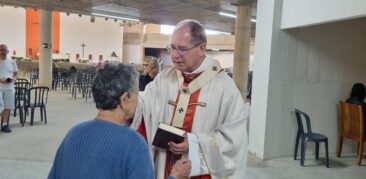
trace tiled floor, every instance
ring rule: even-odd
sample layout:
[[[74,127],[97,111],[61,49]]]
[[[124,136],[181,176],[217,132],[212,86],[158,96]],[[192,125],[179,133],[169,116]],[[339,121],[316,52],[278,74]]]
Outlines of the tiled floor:
[[[87,120],[93,118],[96,113],[95,105],[91,102],[86,102],[82,98],[73,99],[69,93],[62,91],[51,91],[49,97],[49,102],[47,106],[48,125],[45,125],[39,121],[39,111],[36,111],[35,118],[37,122],[31,127],[28,122],[23,128],[19,124],[19,117],[11,118],[12,128],[13,132],[9,134],[0,132],[0,179],[39,179],[46,178],[52,163],[55,152],[62,139],[70,127],[83,120]],[[294,161],[292,157],[280,158],[266,161],[262,161],[252,156],[249,157],[247,170],[245,178],[250,179],[306,179],[304,178],[319,179],[327,178],[336,179],[362,179],[366,178],[366,159],[363,166],[359,166],[355,165],[356,159],[355,155],[346,156],[339,159],[332,155],[330,160],[331,164],[329,169],[324,166],[322,158],[318,161],[314,160],[312,156],[309,156],[305,163],[306,167],[300,167],[299,161]]]

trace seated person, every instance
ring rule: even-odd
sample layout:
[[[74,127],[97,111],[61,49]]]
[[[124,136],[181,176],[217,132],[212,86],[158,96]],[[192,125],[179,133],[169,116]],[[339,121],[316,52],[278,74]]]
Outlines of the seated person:
[[[154,175],[151,158],[149,154],[147,145],[143,138],[135,131],[125,126],[126,120],[133,117],[137,103],[138,95],[138,73],[134,70],[132,66],[121,64],[105,64],[102,68],[98,70],[92,84],[92,92],[98,113],[94,119],[82,122],[70,129],[60,145],[57,151],[54,162],[48,177],[49,179],[60,178],[114,178],[155,179]],[[168,178],[179,179],[189,175],[191,167],[189,159],[182,159],[174,167]]]
[[[159,71],[159,67],[158,60],[156,57],[150,56],[146,56],[143,63],[143,75],[140,76],[139,83],[139,89],[140,91],[144,91],[147,84],[154,80],[155,76],[157,75]]]
[[[365,96],[365,86],[361,83],[357,83],[353,85],[350,96],[346,101],[348,103],[357,104],[362,105],[363,109],[363,112],[365,120],[364,124],[365,126],[365,135],[366,133],[366,103],[364,102]]]

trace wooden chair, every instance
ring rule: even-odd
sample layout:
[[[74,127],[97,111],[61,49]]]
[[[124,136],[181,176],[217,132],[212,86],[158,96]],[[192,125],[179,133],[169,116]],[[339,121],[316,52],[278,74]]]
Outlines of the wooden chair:
[[[364,118],[363,109],[361,105],[348,103],[344,102],[339,102],[338,106],[340,115],[340,129],[337,150],[337,157],[340,157],[342,149],[343,142],[343,138],[349,138],[349,139],[357,141],[358,145],[358,159],[357,164],[360,165],[362,160],[363,154],[363,142],[365,141],[364,122]]]

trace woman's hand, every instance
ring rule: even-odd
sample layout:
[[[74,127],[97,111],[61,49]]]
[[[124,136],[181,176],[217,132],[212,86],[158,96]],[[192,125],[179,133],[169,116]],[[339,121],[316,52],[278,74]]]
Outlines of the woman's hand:
[[[175,178],[173,179],[184,179],[189,177],[191,170],[191,161],[189,159],[183,158],[179,160],[173,165],[170,175],[171,176]]]

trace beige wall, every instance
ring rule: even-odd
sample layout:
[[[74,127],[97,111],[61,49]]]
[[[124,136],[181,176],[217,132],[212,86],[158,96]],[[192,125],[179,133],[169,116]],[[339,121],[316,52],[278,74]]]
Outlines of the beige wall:
[[[122,29],[119,24],[111,20],[107,21],[103,18],[96,17],[94,24],[90,22],[90,16],[84,16],[80,17],[75,14],[71,14],[68,17],[65,13],[61,13],[60,22],[60,54],[64,54],[69,53],[71,61],[75,61],[76,53],[79,53],[82,58],[82,49],[81,44],[84,43],[88,46],[85,47],[84,58],[88,58],[89,53],[93,55],[93,62],[97,62],[99,58],[99,55],[103,55],[104,60],[110,59],[110,55],[114,52],[120,57],[122,56],[122,42],[123,36]]]
[[[10,55],[12,55],[14,50],[16,51],[16,55],[19,56],[25,56],[26,50],[25,51],[26,41],[26,36],[25,38],[26,33],[25,28],[26,22],[25,9],[23,8],[16,8],[8,6],[2,6],[4,7],[0,7],[0,25],[1,23],[0,32],[1,36],[0,37],[0,44],[2,43],[7,44],[10,52]]]
[[[123,47],[124,54],[123,59],[128,63],[140,64],[141,62],[141,46],[139,45],[131,45],[125,44]]]
[[[258,9],[258,14],[263,11],[269,12],[269,16],[262,15],[258,20],[265,23],[268,18],[272,18],[273,26],[269,29],[272,33],[264,33],[263,28],[266,24],[258,24],[257,36],[261,38],[256,43],[257,49],[254,61],[254,78],[250,133],[250,151],[265,159],[289,155],[293,155],[297,125],[292,111],[295,107],[309,114],[311,119],[313,131],[325,134],[329,139],[329,153],[335,153],[338,133],[338,120],[336,104],[341,100],[345,100],[349,94],[352,84],[359,82],[366,83],[366,42],[366,18],[337,22],[309,27],[284,31],[280,29],[280,3],[274,5],[275,13],[271,13],[268,8]],[[355,142],[345,141],[343,152],[354,152],[356,148]],[[308,155],[314,151],[314,145],[309,144]],[[319,152],[324,153],[324,148],[322,144]],[[269,64],[268,72],[265,68],[263,64]],[[263,54],[269,54],[269,59]],[[262,36],[269,36],[268,40]],[[267,101],[263,100],[263,97],[267,97]],[[267,88],[268,90],[261,90]]]
[[[146,24],[146,33],[155,33],[160,34],[161,26],[156,24]]]

